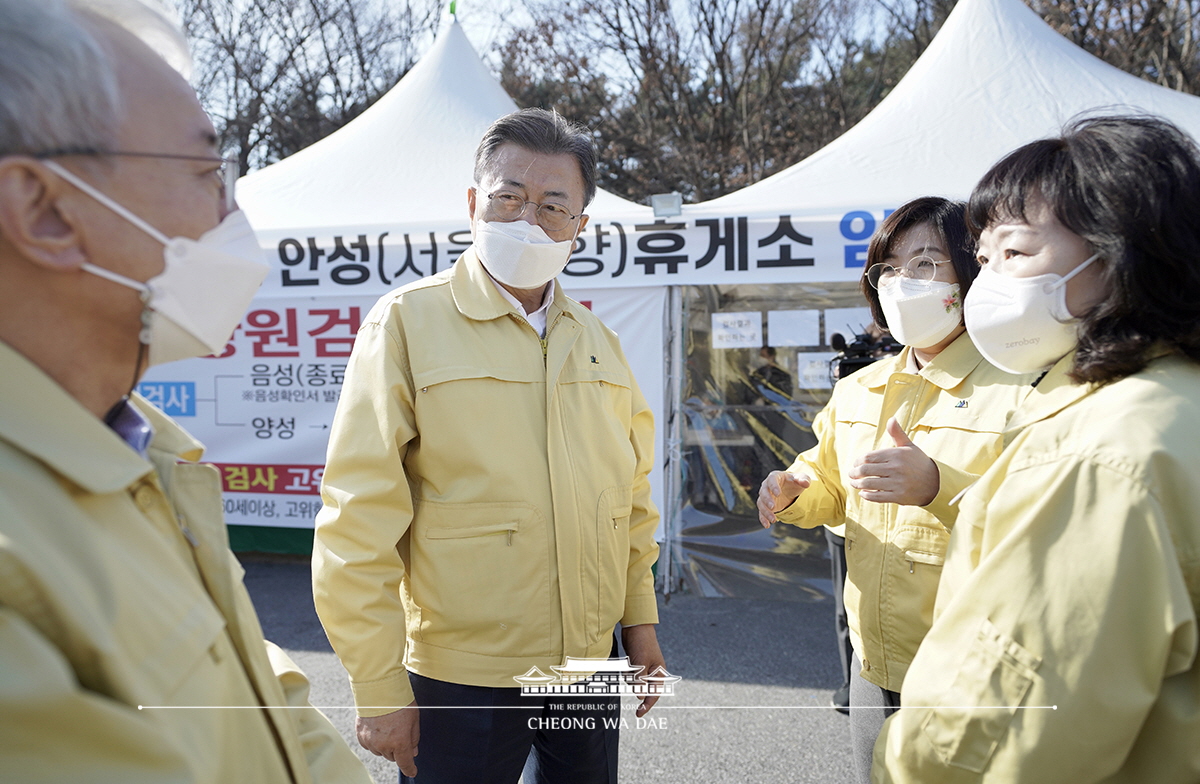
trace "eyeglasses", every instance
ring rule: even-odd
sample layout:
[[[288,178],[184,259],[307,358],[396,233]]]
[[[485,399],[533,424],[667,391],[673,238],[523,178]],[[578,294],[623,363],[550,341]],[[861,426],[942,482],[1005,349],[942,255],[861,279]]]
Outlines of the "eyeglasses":
[[[871,286],[878,289],[882,286],[890,283],[902,275],[912,280],[925,281],[934,280],[939,265],[951,263],[951,260],[935,260],[927,256],[920,256],[909,260],[906,264],[899,268],[890,264],[879,264],[870,268],[867,273],[867,279]]]
[[[218,165],[213,174],[218,180],[224,200],[226,211],[233,211],[236,206],[236,182],[239,176],[239,163],[235,157],[199,156],[178,154],[84,149],[64,149],[38,153],[33,157],[42,158],[77,156],[99,156],[132,157],[200,161]]]
[[[564,205],[551,202],[541,203],[526,200],[520,195],[511,191],[501,190],[486,194],[490,202],[493,214],[503,221],[514,221],[519,219],[529,205],[536,207],[536,221],[542,228],[551,231],[560,231],[566,229],[571,222],[583,214],[572,215]]]

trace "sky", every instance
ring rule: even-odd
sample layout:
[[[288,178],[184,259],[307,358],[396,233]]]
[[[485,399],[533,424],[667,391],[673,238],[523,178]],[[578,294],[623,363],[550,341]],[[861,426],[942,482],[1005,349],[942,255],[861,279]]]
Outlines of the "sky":
[[[497,63],[491,53],[496,44],[502,41],[513,23],[521,24],[530,20],[523,0],[456,0],[457,18],[468,39],[476,50],[490,66],[496,67]],[[443,10],[443,20],[450,18],[447,10]],[[450,7],[448,1],[444,7]]]

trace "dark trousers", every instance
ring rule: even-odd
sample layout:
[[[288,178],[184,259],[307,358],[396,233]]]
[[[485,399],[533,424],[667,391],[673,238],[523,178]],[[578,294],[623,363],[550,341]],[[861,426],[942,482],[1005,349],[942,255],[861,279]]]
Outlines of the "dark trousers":
[[[525,784],[617,784],[620,698],[614,695],[566,695],[522,696],[519,688],[489,688],[447,683],[408,673],[420,711],[420,734],[417,758],[418,776],[411,779],[400,773],[400,784],[515,784],[523,773]]]
[[[852,649],[844,600],[844,590],[846,575],[845,539],[826,528],[825,533],[830,554],[832,583],[835,605],[835,628],[838,645],[838,652],[843,674],[843,684],[849,684],[851,680],[851,667]]]

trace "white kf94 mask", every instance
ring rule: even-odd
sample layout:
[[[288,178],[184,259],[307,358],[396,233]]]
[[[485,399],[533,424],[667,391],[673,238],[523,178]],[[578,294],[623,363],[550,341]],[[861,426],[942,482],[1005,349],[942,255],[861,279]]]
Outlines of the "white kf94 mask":
[[[929,348],[938,344],[955,330],[962,321],[962,308],[959,284],[940,281],[912,280],[898,276],[878,290],[881,308],[887,321],[889,331],[897,341],[904,345],[920,349]]]
[[[507,222],[478,222],[474,242],[482,264],[496,281],[517,289],[534,289],[542,287],[562,272],[566,265],[574,245],[575,239],[557,242],[550,238],[541,227],[523,220]]]
[[[1049,274],[1020,278],[997,273],[986,266],[980,271],[965,299],[964,315],[967,331],[981,354],[997,368],[1013,374],[1023,374],[1046,369],[1073,349],[1077,342],[1076,321],[1067,309],[1065,284],[1100,257],[1097,252],[1065,276]]]
[[[164,266],[162,273],[143,283],[89,263],[82,264],[83,270],[140,292],[146,308],[140,340],[148,347],[150,365],[222,352],[228,339],[246,311],[269,269],[251,226],[240,209],[230,213],[218,225],[195,240],[183,237],[169,238],[88,183],[53,161],[44,161],[47,167],[164,245]]]

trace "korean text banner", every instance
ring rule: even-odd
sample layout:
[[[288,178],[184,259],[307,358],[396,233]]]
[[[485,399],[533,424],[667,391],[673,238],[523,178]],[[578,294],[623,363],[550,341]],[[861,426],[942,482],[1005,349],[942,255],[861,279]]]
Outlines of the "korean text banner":
[[[684,216],[655,219],[592,219],[578,237],[573,255],[560,279],[565,287],[611,287],[837,281],[856,280],[862,271],[868,240],[889,210],[862,208],[836,214],[727,216]],[[416,229],[410,224],[300,231],[290,230],[260,232],[260,240],[274,268],[261,293],[266,297],[335,294],[382,294],[391,289],[448,268],[472,242],[466,222]]]

